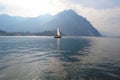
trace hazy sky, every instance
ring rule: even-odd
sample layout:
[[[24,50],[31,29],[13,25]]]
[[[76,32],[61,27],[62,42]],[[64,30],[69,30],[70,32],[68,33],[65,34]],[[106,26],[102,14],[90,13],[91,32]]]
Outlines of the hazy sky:
[[[78,14],[83,16],[87,18],[93,25],[96,28],[101,32],[106,32],[111,34],[120,36],[120,0],[0,0],[0,14],[7,14],[15,16],[28,16],[32,17],[42,15],[48,13],[53,14],[53,15],[57,13],[66,9],[71,9],[75,10]]]

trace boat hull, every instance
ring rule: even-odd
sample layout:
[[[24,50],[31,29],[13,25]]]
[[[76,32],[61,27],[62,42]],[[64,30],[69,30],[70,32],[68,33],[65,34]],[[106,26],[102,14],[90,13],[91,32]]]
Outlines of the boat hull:
[[[54,38],[61,38],[61,36],[54,36]]]

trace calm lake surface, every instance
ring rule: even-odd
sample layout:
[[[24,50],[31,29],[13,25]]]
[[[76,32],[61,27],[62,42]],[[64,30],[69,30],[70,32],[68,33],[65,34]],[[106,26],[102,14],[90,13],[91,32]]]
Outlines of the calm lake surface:
[[[112,38],[92,37],[64,37],[60,39],[56,39],[52,37],[0,37],[0,80],[120,80],[120,38]]]

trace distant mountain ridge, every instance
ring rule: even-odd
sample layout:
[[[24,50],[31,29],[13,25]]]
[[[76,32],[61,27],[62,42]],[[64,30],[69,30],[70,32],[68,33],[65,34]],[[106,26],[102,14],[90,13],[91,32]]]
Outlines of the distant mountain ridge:
[[[0,15],[0,30],[2,30],[10,32],[34,32],[38,33],[36,32],[52,31],[56,30],[57,27],[59,27],[63,34],[71,36],[101,36],[101,35],[92,25],[87,19],[79,15],[75,12],[72,10],[67,10],[63,11],[53,16],[49,14],[43,15],[33,18],[18,17],[10,16],[3,14],[5,15]]]

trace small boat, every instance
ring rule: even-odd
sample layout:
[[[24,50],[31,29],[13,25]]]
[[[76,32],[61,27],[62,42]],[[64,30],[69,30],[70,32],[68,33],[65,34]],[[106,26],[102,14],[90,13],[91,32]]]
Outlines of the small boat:
[[[59,28],[57,28],[57,31],[55,36],[53,37],[56,38],[61,38],[61,36]]]

